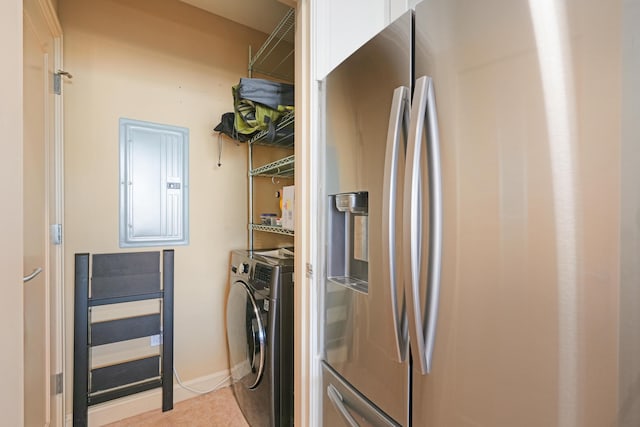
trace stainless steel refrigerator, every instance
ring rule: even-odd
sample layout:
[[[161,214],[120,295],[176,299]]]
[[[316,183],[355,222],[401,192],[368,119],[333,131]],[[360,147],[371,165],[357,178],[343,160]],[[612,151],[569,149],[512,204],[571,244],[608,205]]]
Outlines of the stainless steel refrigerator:
[[[493,0],[424,0],[414,10],[400,17],[331,72],[322,83],[324,146],[322,251],[323,255],[323,426],[409,425],[420,426],[613,426],[618,408],[618,325],[620,142],[623,84],[622,23],[626,1]]]

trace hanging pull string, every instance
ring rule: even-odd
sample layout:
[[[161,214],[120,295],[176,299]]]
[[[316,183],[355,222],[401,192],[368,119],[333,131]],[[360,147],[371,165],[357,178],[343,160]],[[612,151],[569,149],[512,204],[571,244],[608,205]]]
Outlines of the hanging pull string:
[[[222,132],[218,132],[218,159],[217,166],[220,167],[222,166],[222,161],[221,161],[223,149],[223,145],[224,141],[223,134]],[[232,140],[235,144],[237,146],[241,145],[236,140]]]

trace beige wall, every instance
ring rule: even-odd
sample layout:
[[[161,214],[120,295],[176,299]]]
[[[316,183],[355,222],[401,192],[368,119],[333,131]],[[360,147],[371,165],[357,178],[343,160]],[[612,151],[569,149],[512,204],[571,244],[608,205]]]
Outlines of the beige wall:
[[[182,379],[191,380],[228,369],[224,320],[230,249],[246,247],[247,177],[247,146],[225,141],[221,167],[217,167],[218,139],[211,130],[219,121],[221,114],[232,109],[231,86],[246,74],[248,45],[258,46],[266,36],[262,34],[173,0],[60,0],[58,9],[64,32],[65,67],[73,76],[73,80],[65,84],[65,251],[68,354],[72,355],[73,254],[77,252],[97,253],[118,251],[118,118],[123,117],[187,127],[190,131],[190,245],[175,247],[175,365]],[[68,357],[67,372],[72,373],[72,358]],[[71,382],[66,409],[70,410]]]
[[[0,410],[3,425],[23,425],[23,369],[22,276],[22,254],[23,250],[22,223],[22,116],[22,1],[16,0],[0,1],[0,49],[3,65],[0,69],[0,131],[2,135],[2,154],[0,162],[0,176],[3,182],[12,183],[3,190],[3,200],[6,205],[2,212],[3,235],[0,247],[0,285],[2,289],[2,296],[0,300],[0,336],[4,347],[0,355],[0,377],[4,383],[0,390]]]

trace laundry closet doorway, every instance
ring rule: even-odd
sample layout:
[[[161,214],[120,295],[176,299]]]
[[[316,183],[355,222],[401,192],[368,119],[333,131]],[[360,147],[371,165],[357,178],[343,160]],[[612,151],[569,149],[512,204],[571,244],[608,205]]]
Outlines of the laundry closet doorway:
[[[23,24],[23,86],[24,132],[23,155],[23,236],[24,242],[23,257],[24,383],[24,426],[63,425],[62,381],[63,351],[62,274],[61,225],[62,196],[61,139],[60,113],[61,109],[61,95],[56,94],[54,79],[59,79],[61,30],[55,11],[49,1],[24,1]]]

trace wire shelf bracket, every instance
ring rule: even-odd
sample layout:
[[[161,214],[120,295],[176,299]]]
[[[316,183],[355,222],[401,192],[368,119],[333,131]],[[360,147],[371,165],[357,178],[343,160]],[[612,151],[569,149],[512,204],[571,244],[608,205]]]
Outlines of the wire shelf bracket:
[[[293,75],[279,71],[281,68],[294,53],[295,49],[282,49],[287,52],[282,56],[277,64],[267,66],[266,60],[276,54],[276,50],[284,40],[286,41],[295,30],[295,10],[290,8],[263,44],[253,56],[251,46],[249,46],[249,56],[248,71],[249,77],[253,77],[254,72],[288,81],[293,81]]]

